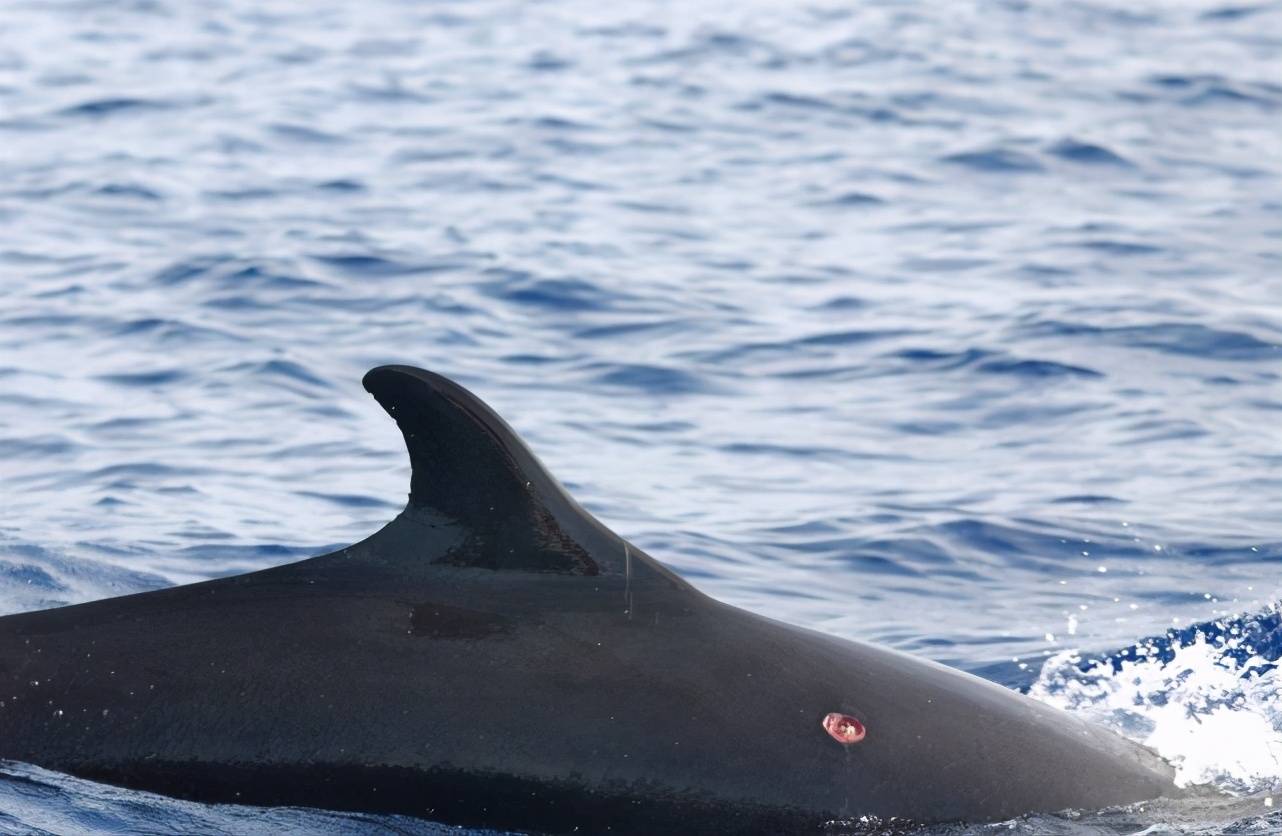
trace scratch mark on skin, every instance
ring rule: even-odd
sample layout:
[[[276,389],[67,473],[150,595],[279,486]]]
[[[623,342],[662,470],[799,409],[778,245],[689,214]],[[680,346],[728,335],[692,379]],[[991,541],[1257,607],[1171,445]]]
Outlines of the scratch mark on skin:
[[[625,591],[626,613],[629,621],[632,621],[633,612],[632,599],[630,589],[631,576],[632,572],[630,549],[628,544],[625,540],[624,544],[625,560]]]

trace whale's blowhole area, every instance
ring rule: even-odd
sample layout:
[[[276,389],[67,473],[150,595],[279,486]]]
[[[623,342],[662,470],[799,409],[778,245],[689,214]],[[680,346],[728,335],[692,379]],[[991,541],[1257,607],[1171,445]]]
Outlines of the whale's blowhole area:
[[[864,739],[866,735],[866,728],[862,722],[852,716],[838,712],[831,712],[824,717],[822,724],[824,728],[831,737],[844,745],[851,745]]]

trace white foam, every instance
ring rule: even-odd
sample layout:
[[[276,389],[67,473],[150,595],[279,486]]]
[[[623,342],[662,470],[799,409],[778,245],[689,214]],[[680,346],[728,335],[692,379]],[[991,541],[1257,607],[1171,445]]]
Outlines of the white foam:
[[[1125,651],[1114,660],[1092,663],[1086,671],[1080,670],[1081,657],[1071,650],[1049,658],[1029,695],[1103,724],[1156,750],[1176,767],[1178,785],[1211,784],[1223,790],[1242,794],[1268,791],[1282,786],[1282,698],[1278,694],[1279,674],[1257,655],[1239,660],[1227,651],[1239,649],[1240,638],[1210,641],[1199,633],[1191,643],[1176,648],[1170,661],[1158,659],[1156,643]]]

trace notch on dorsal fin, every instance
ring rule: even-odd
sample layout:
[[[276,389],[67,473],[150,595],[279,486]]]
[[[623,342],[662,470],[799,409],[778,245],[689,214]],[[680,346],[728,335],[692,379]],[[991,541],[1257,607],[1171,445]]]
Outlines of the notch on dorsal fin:
[[[433,559],[438,564],[481,568],[585,575],[622,574],[636,568],[637,552],[578,505],[553,478],[507,423],[471,392],[439,375],[409,366],[381,366],[365,374],[363,385],[396,421],[405,439],[412,465],[411,491],[405,516],[429,516],[460,528],[462,544]]]

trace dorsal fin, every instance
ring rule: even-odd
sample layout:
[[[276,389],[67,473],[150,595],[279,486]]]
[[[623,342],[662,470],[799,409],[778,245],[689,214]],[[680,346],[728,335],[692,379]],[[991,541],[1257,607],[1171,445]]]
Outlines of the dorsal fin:
[[[404,516],[428,518],[458,527],[463,543],[433,560],[438,564],[481,568],[586,575],[618,574],[636,570],[639,559],[659,569],[577,504],[543,466],[507,423],[472,393],[447,378],[418,368],[397,365],[377,367],[366,374],[362,384],[396,421],[404,437],[412,465],[411,492]]]

